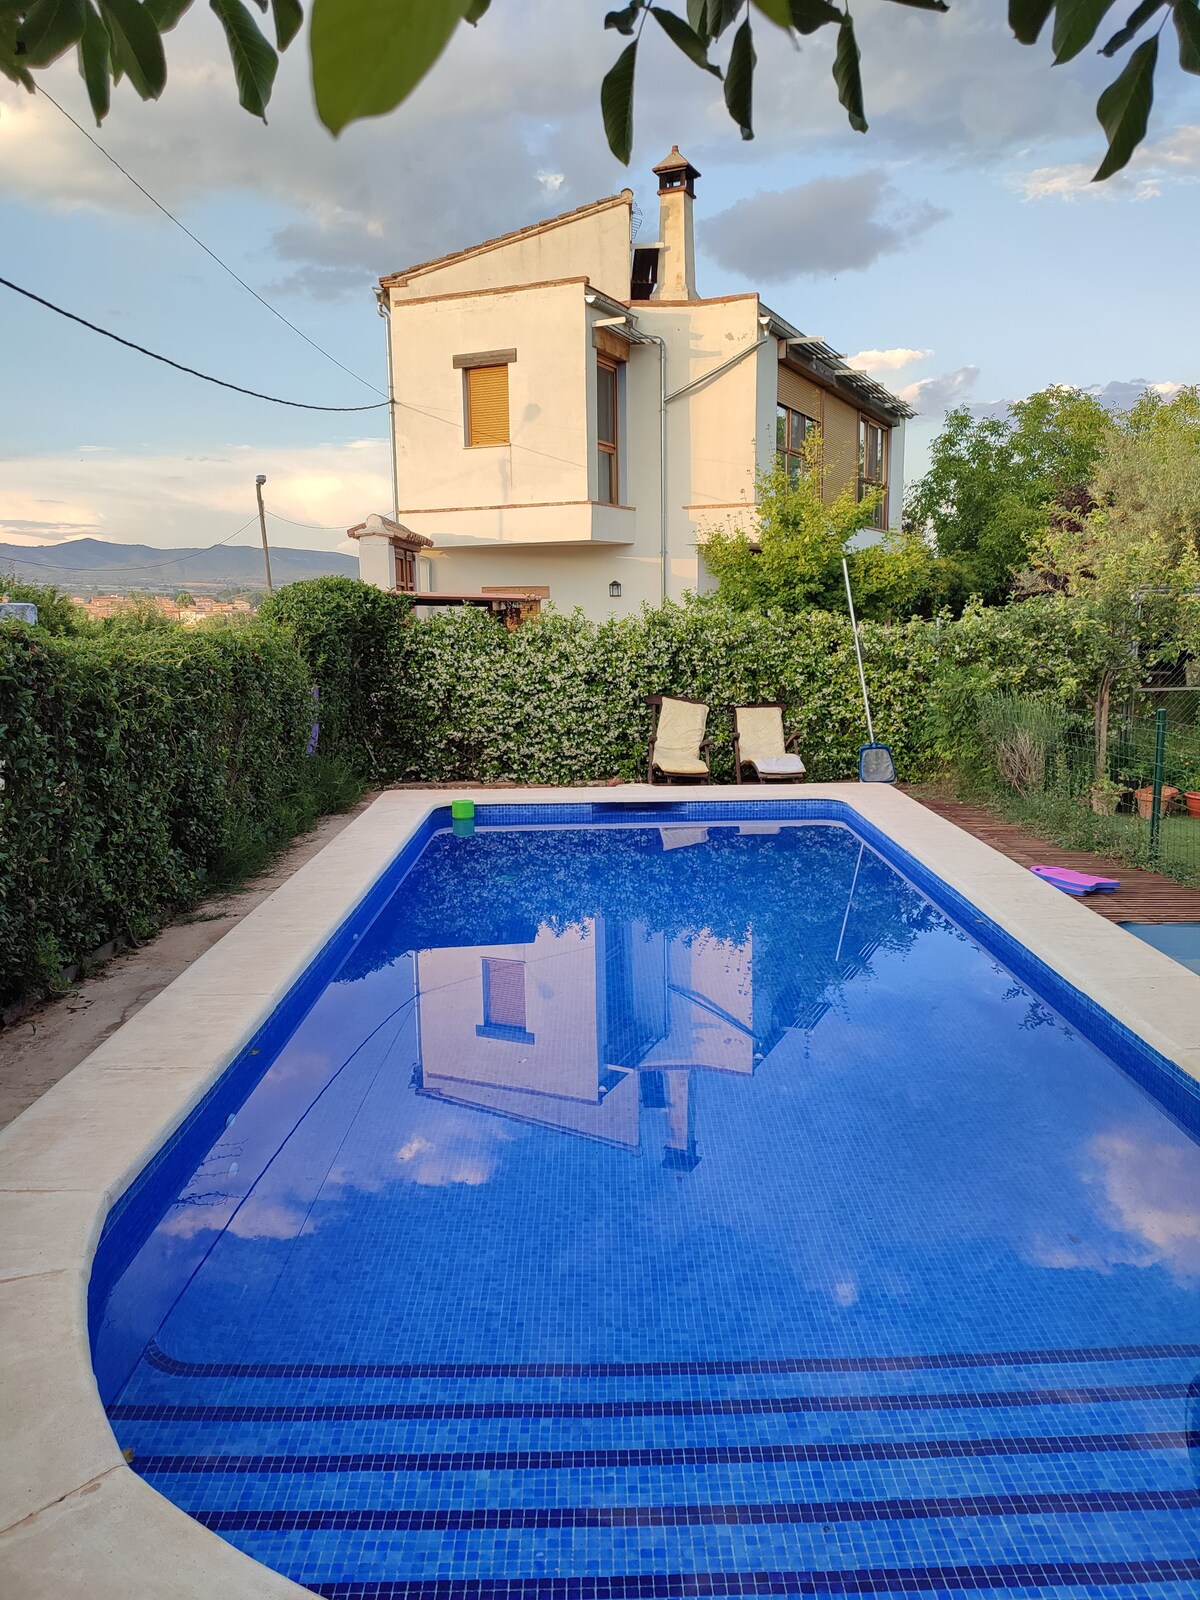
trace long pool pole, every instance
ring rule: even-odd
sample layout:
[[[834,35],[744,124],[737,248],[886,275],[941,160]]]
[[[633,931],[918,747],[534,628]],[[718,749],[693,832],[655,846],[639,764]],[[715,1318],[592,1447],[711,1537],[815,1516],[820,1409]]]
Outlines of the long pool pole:
[[[868,730],[869,743],[875,744],[871,714],[853,600],[847,561],[843,556],[842,561],[843,571],[853,635],[859,676]]]

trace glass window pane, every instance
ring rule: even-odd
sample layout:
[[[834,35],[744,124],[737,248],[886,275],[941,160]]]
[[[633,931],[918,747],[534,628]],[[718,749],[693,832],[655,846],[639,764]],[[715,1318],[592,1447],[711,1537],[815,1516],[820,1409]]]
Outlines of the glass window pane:
[[[788,423],[789,413],[787,408],[782,405],[777,405],[776,445],[777,451],[785,451],[788,446]]]
[[[616,371],[612,368],[598,363],[597,370],[597,399],[598,439],[611,444],[616,444]]]
[[[615,478],[615,455],[602,449],[599,453],[598,498],[602,503],[615,504],[617,500]]]
[[[790,448],[794,451],[800,451],[806,436],[809,420],[804,414],[792,410],[790,414]]]

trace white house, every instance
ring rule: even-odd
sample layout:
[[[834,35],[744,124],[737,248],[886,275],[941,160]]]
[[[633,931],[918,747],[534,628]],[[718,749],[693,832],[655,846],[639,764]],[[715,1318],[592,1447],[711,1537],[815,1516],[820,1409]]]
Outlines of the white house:
[[[389,519],[371,518],[357,529],[362,577],[381,586],[465,596],[495,589],[526,591],[597,618],[712,587],[701,553],[707,529],[751,521],[757,475],[818,425],[824,441],[827,495],[849,484],[886,488],[881,526],[899,522],[906,406],[819,340],[803,335],[751,292],[705,299],[695,291],[693,217],[696,171],[676,148],[655,168],[661,209],[656,243],[631,242],[631,190],[383,278],[377,293],[387,322],[394,433],[394,505]]]

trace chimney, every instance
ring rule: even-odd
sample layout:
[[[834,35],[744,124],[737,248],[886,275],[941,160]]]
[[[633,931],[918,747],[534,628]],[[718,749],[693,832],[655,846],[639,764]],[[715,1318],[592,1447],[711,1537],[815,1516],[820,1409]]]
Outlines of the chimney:
[[[693,216],[694,182],[701,175],[680,152],[676,144],[665,159],[651,170],[659,177],[660,219],[659,237],[661,246],[657,287],[652,298],[667,300],[690,300],[696,298],[694,263]]]

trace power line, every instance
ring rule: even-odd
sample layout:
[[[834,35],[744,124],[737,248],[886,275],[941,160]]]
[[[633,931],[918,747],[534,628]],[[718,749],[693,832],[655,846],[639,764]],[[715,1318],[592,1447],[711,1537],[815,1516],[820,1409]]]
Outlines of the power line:
[[[285,517],[267,508],[266,515],[276,520],[282,521],[290,525],[317,531],[345,531],[340,525],[317,525],[297,521]]]
[[[142,563],[120,567],[107,567],[96,569],[93,575],[98,579],[123,572],[156,570],[193,559],[227,544],[257,521],[257,514],[238,529],[213,545],[196,550],[191,550],[181,556],[158,563]],[[84,576],[92,570],[73,568],[65,563],[40,562],[35,559],[27,564],[47,570],[72,571]],[[19,564],[26,564],[26,558],[22,558]]]
[[[39,84],[38,92],[75,128],[153,205],[186,235],[249,294],[315,350],[356,380],[379,394],[383,393],[378,387],[351,370],[299,328],[244,280],[234,270],[163,204],[136,178],[81,124]]]
[[[249,389],[199,371],[153,351],[89,321],[42,297],[0,276],[1,285],[86,328],[150,358],[184,373],[223,388],[255,398],[293,408],[319,412],[356,413],[388,408],[391,403],[387,399],[369,405],[355,406],[327,406],[285,399]]]

